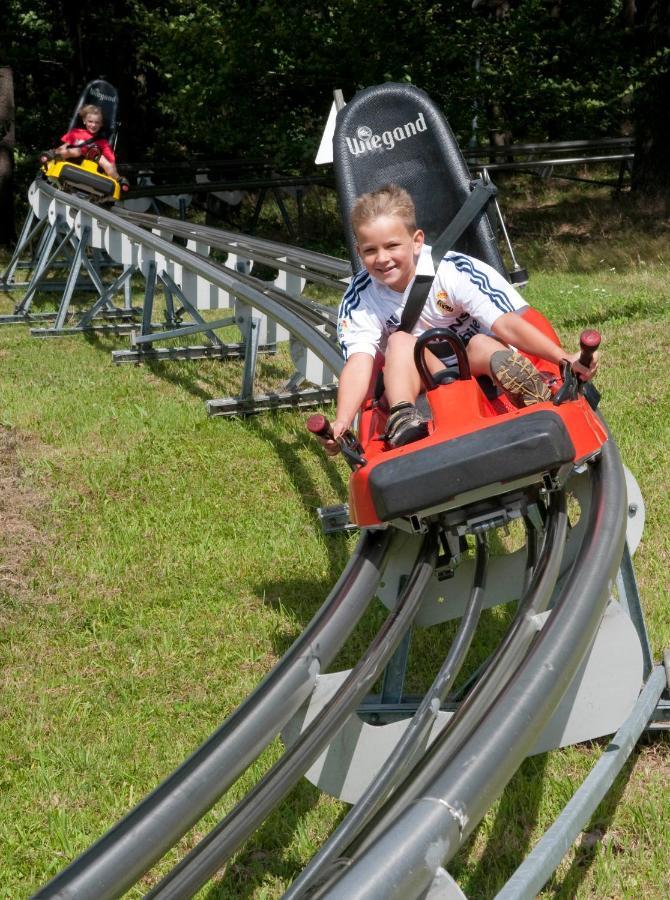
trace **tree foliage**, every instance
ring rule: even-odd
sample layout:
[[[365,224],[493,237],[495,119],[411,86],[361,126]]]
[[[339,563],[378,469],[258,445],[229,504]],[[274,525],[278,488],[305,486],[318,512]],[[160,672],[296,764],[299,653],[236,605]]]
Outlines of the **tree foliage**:
[[[14,160],[13,156],[14,144],[14,102],[12,70],[8,67],[0,67],[0,244],[8,244],[13,240],[15,235],[13,199],[12,195]]]
[[[670,95],[670,0],[638,0],[635,19],[636,35],[641,63],[640,85],[635,97],[636,141],[636,155],[632,182],[638,190],[651,195],[662,194],[670,201],[670,123],[667,113],[668,99]]]
[[[271,158],[279,168],[304,172],[313,160],[335,87],[349,99],[360,88],[387,80],[410,81],[425,89],[444,111],[461,142],[486,143],[492,134],[503,133],[513,140],[562,140],[619,134],[630,118],[632,96],[639,98],[632,111],[649,121],[667,74],[667,38],[650,9],[667,8],[669,0],[637,0],[646,13],[646,40],[632,22],[631,0],[440,0],[387,0],[382,12],[376,0],[337,0],[326,4],[309,0],[299,6],[262,0],[97,0],[92,8],[70,0],[6,0],[7,10],[0,24],[0,65],[11,66],[15,76],[17,143],[20,154],[31,156],[60,137],[81,88],[90,78],[103,76],[116,85],[122,98],[119,158],[129,160],[193,155]]]

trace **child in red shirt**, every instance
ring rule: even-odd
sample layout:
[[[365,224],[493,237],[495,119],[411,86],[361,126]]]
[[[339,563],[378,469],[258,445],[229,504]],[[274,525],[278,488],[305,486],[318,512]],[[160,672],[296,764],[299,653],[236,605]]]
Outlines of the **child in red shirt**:
[[[61,139],[62,143],[54,152],[55,158],[66,159],[74,159],[98,154],[97,163],[105,174],[118,181],[119,176],[115,163],[115,155],[109,142],[101,136],[97,137],[103,125],[103,116],[101,108],[91,103],[82,107],[79,112],[84,127],[77,127],[67,132]]]

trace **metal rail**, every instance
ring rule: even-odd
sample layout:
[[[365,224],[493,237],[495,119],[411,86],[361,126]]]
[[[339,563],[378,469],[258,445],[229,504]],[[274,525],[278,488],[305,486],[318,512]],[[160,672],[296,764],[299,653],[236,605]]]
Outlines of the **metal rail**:
[[[357,835],[404,775],[411,769],[425,745],[438,713],[464,662],[476,629],[482,608],[488,550],[485,535],[479,533],[476,539],[476,563],[471,592],[459,627],[442,666],[399,741],[369,786],[327,841],[284,895],[284,900],[295,900],[306,895],[323,876],[330,865]],[[309,897],[316,897],[312,891]]]
[[[452,744],[460,744],[464,742],[494,703],[522,661],[537,633],[537,616],[547,609],[560,574],[568,523],[565,496],[562,492],[552,495],[543,548],[527,591],[520,603],[512,624],[491,657],[484,671],[442,733],[441,740],[449,739]],[[415,772],[415,777],[406,785],[396,791],[392,804],[383,809],[351,848],[354,855],[367,847],[413,799],[415,794],[424,785]],[[429,754],[437,749],[434,743]]]
[[[195,182],[191,181],[171,184],[138,186],[127,193],[129,197],[159,197],[163,195],[185,193],[211,193],[217,191],[236,190],[253,191],[267,189],[292,188],[299,188],[312,185],[319,185],[332,186],[333,181],[332,177],[315,175],[313,176],[281,176],[270,178],[257,178],[242,180],[223,180],[207,182]]]
[[[375,591],[381,569],[397,538],[392,531],[364,532],[353,555],[324,604],[298,639],[250,696],[199,749],[103,837],[33,896],[37,899],[108,900],[124,893],[196,823],[277,734],[309,695],[319,672],[328,666],[365,610]]]
[[[659,665],[653,669],[630,715],[617,732],[587,777],[560,814],[506,884],[496,895],[495,900],[533,900],[542,888],[610,788],[625,763],[654,712],[662,693],[668,686],[667,674],[663,666]]]
[[[286,245],[260,239],[247,239],[232,232],[225,232],[205,226],[196,226],[165,218],[145,214],[125,213],[121,211],[122,217],[148,229],[165,233],[160,235],[167,239],[167,234],[189,241],[191,250],[201,255],[201,246],[207,251],[214,249],[234,254],[267,266],[280,268],[284,272],[341,292],[345,286],[343,280],[351,275],[350,264],[333,257],[308,251],[292,250]],[[321,304],[305,296],[296,296],[272,287],[263,286],[263,292],[274,299],[285,304],[315,326],[323,326],[329,334],[335,335],[338,308]],[[235,276],[251,286],[258,286],[259,279],[241,271]],[[338,277],[331,277],[323,272],[329,271]]]
[[[352,897],[406,900],[425,895],[442,863],[450,860],[513,775],[567,689],[598,628],[620,560],[625,538],[625,483],[618,451],[611,440],[604,447],[599,465],[592,471],[592,502],[589,514],[589,532],[593,538],[583,543],[570,576],[545,625],[514,674],[491,707],[463,742],[455,746],[448,731],[439,735],[421,765],[421,790],[411,783],[399,791],[385,811],[387,825],[373,842],[366,845],[326,896],[332,900],[348,900]],[[403,854],[397,854],[397,846],[403,846]]]
[[[295,273],[304,275],[307,268],[309,275],[323,273],[332,276],[331,284],[337,284],[337,280],[350,277],[352,273],[351,264],[345,260],[315,251],[307,250],[280,242],[204,225],[197,225],[167,217],[127,211],[121,207],[116,211],[120,216],[146,228],[162,230],[173,233],[183,238],[206,243],[218,249],[239,254],[263,262],[277,263],[282,260],[297,267]]]
[[[318,643],[322,667],[328,661],[322,638],[308,632],[315,629],[318,615],[312,625],[255,693],[202,748],[125,819],[41,891],[35,897],[116,897],[135,882],[212,804],[278,730],[278,706],[284,722],[305,698],[305,692],[295,684],[296,672],[290,668],[283,680],[278,671],[290,656],[299,657],[303,669]],[[162,898],[190,896],[246,838],[302,774],[379,674],[413,617],[434,564],[434,535],[426,544],[397,610],[391,616],[370,651],[316,722],[304,732],[297,747],[290,748],[283,758],[195,852],[189,855],[149,896]],[[226,766],[225,783],[217,774],[215,797],[212,793],[212,772],[199,771],[194,787],[202,795],[203,783],[208,787],[208,801],[193,809],[192,767],[197,756],[206,752],[216,737],[218,767],[223,765],[223,754],[236,761],[233,772]],[[546,569],[555,576],[559,565],[546,565],[543,558],[556,556],[556,524],[563,516],[550,515],[544,547],[529,589],[533,595],[539,583],[545,586],[545,594],[552,590],[546,587]],[[361,540],[377,543],[373,581],[384,559],[392,550],[394,532],[374,532]],[[480,603],[484,573],[484,555],[480,555],[466,631],[476,623],[475,607]],[[353,560],[328,600],[338,595],[338,586],[351,581],[361,589]],[[316,676],[313,664],[311,670],[296,677],[308,692]],[[254,739],[242,735],[251,718],[257,723]],[[328,601],[321,610],[321,617],[330,620],[333,612]],[[359,545],[359,562],[369,562],[367,550]],[[359,594],[353,602],[360,616],[364,605]],[[274,727],[268,731],[268,713],[274,708]],[[262,696],[264,686],[274,694]],[[344,599],[351,600],[351,595],[344,589]],[[369,583],[366,596],[375,588]],[[354,626],[349,618],[348,629]]]
[[[111,352],[114,363],[167,359],[245,359],[241,388],[238,396],[209,400],[206,411],[211,415],[245,414],[266,409],[306,407],[331,400],[342,361],[336,341],[336,309],[302,296],[299,278],[342,289],[341,279],[350,275],[350,264],[327,255],[209,228],[188,226],[173,220],[104,208],[59,190],[40,178],[30,188],[32,209],[22,233],[26,242],[34,230],[28,227],[35,217],[46,223],[37,253],[36,265],[25,296],[12,315],[1,322],[44,322],[45,327],[31,328],[32,335],[46,337],[103,330],[131,334],[131,349]],[[278,390],[258,395],[254,391],[258,353],[275,352],[277,341],[288,341],[295,373],[286,376]],[[70,248],[70,271],[58,309],[47,316],[30,314],[30,305],[63,247]],[[211,247],[247,260],[253,259],[280,270],[276,286],[207,258]],[[80,289],[79,268],[85,268],[97,298],[74,325],[67,323],[74,291]],[[97,259],[103,249],[124,271],[111,285],[105,285],[88,259],[89,246]],[[130,308],[130,280],[138,272],[146,279],[143,309]],[[209,322],[199,311],[200,304],[228,307],[232,297],[236,307],[224,318]],[[156,290],[163,289],[165,296],[165,322],[152,322]],[[241,342],[223,343],[216,330],[234,325],[241,333]],[[112,306],[113,296],[122,288],[127,293],[124,310]],[[202,333],[208,342],[196,345],[191,337]],[[300,388],[304,381],[316,387]],[[156,234],[163,230],[169,239]]]
[[[549,177],[608,186],[616,185],[618,190],[622,190],[624,175],[629,171],[635,155],[633,151],[635,142],[631,137],[590,140],[492,146],[471,151],[465,156],[471,171],[516,171],[545,178]],[[556,167],[616,163],[620,167],[616,181],[553,173]]]
[[[575,165],[583,163],[599,163],[628,161],[634,159],[634,154],[630,153],[603,155],[584,157],[557,157],[548,159],[524,160],[515,162],[495,163],[473,163],[471,167],[476,170],[485,169],[491,171],[520,170],[549,168],[564,165]]]
[[[111,212],[82,199],[65,194],[45,183],[38,187],[44,195],[60,202],[72,211],[75,230],[80,231],[87,227],[91,228],[92,246],[103,245],[113,257],[124,253],[137,258],[139,267],[146,276],[150,262],[163,269],[172,277],[176,267],[195,276],[199,276],[210,284],[235,296],[266,315],[294,335],[333,371],[338,373],[342,366],[342,358],[333,341],[306,322],[303,317],[285,306],[275,297],[261,290],[259,281],[255,286],[226,269],[184,248],[165,240]],[[126,242],[127,248],[115,246]],[[205,322],[203,330],[208,327]]]
[[[297,741],[234,809],[146,896],[155,900],[173,900],[193,895],[221,866],[285,796],[338,731],[375,682],[416,615],[423,593],[435,567],[437,551],[437,527],[433,526],[423,540],[416,562],[394,610],[390,613],[366,652],[321,712],[302,733]]]
[[[537,633],[537,615],[547,608],[560,571],[567,529],[567,516],[564,493],[552,495],[542,549],[532,576],[527,579],[527,589],[519,604],[516,615],[503,639],[487,663],[475,686],[442,731],[440,741],[449,740],[451,746],[461,743],[474,731],[486,712],[492,708],[505,684],[509,681]],[[340,856],[330,858],[329,866],[315,872],[316,878],[312,877],[314,894],[308,893],[309,899],[323,896],[341,874],[342,868],[358,857],[405,807],[412,799],[413,795],[421,786],[421,772],[435,747],[435,743],[421,759],[421,771],[417,765],[384,808],[377,806],[373,816],[367,816],[364,824],[350,835],[346,849],[340,847]],[[534,540],[529,542],[529,562],[534,552]],[[408,794],[408,800],[401,796],[404,789]],[[401,803],[395,802],[400,795]]]
[[[631,137],[602,138],[552,142],[519,143],[511,144],[496,144],[473,148],[468,148],[465,153],[466,160],[471,163],[481,161],[481,157],[485,156],[494,158],[516,156],[526,157],[539,154],[553,154],[590,153],[625,152],[634,149],[635,139]]]

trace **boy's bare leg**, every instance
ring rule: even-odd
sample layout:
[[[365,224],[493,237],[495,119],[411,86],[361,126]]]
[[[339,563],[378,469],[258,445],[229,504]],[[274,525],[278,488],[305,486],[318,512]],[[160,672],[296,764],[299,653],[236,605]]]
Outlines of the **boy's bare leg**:
[[[417,341],[413,336],[405,332],[399,331],[390,335],[385,355],[384,370],[384,386],[389,408],[403,402],[414,404],[421,389],[420,377],[414,362],[414,347]]]
[[[416,339],[408,333],[400,331],[389,336],[385,357],[384,374],[385,392],[389,407],[389,416],[387,422],[386,439],[392,448],[400,447],[406,444],[426,437],[428,433],[428,423],[414,405],[422,386],[419,374],[414,361],[414,354]],[[441,362],[431,355],[433,363],[439,368]]]
[[[119,175],[115,165],[103,156],[98,159],[98,165],[103,171],[107,175],[115,180],[119,180]]]
[[[384,366],[384,382],[386,395],[390,406],[400,402],[409,402],[414,403],[423,388],[414,360],[414,350],[417,338],[407,333],[398,331],[389,337]],[[445,368],[444,362],[427,349],[424,353],[426,365],[431,374],[435,374]]]
[[[490,360],[493,353],[502,350],[507,349],[507,345],[488,335],[479,334],[474,336],[469,342],[467,346],[467,353],[472,375],[476,377],[482,375],[491,376]]]

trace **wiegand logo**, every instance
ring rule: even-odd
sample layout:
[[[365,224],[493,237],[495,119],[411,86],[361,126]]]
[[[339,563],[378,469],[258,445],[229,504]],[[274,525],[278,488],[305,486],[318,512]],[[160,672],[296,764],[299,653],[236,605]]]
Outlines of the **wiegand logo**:
[[[95,96],[98,100],[111,101],[115,100],[114,96],[105,94],[95,85],[90,92],[92,96]]]
[[[419,113],[417,119],[384,131],[380,134],[374,134],[369,126],[362,125],[357,128],[355,137],[346,136],[346,142],[350,153],[355,156],[369,152],[391,150],[400,142],[415,136],[419,133],[427,131],[427,125],[423,113]]]

